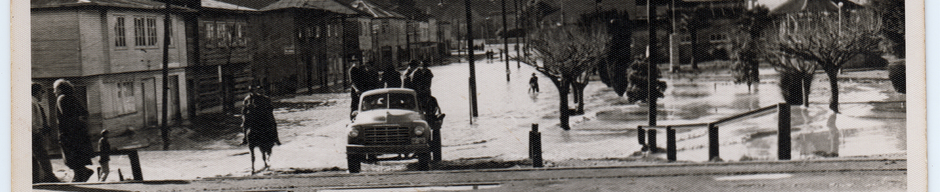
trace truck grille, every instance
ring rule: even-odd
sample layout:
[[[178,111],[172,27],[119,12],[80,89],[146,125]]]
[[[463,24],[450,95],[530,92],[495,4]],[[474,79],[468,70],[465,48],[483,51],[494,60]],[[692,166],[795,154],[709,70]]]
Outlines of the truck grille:
[[[409,127],[369,127],[364,129],[364,140],[366,144],[407,144],[410,142],[409,137]]]

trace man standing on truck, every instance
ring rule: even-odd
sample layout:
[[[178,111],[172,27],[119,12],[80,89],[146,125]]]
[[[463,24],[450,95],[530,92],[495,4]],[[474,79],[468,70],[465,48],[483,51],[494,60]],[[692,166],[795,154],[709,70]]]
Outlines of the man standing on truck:
[[[359,101],[359,96],[364,92],[375,88],[378,83],[378,75],[376,71],[372,70],[370,66],[371,62],[363,65],[358,63],[354,61],[352,65],[349,70],[349,77],[352,84],[352,88],[350,92],[352,102],[350,107],[351,111],[355,111],[358,109]]]

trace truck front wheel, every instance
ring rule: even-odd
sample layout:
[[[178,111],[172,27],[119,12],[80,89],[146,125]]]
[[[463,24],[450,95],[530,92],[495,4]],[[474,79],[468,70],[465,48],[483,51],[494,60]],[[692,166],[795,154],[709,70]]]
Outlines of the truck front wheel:
[[[361,168],[361,164],[360,163],[364,157],[364,155],[358,154],[347,154],[347,159],[348,169],[349,173],[359,173]]]
[[[429,163],[430,165],[431,158],[431,154],[429,153],[418,153],[418,170],[421,171],[428,171],[430,168]]]

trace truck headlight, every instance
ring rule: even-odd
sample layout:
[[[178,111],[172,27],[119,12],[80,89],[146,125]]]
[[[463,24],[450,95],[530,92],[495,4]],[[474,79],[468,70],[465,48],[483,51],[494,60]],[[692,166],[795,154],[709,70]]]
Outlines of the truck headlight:
[[[419,135],[419,136],[423,134],[426,130],[426,128],[422,126],[419,126],[414,129],[414,131],[415,135]]]
[[[353,128],[355,129],[352,129],[349,133],[349,137],[353,138],[358,137],[359,133],[357,129]]]

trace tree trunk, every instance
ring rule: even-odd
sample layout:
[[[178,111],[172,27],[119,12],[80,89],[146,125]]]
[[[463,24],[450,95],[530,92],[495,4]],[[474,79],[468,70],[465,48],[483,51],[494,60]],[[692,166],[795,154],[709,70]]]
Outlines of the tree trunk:
[[[562,129],[566,130],[570,130],[569,122],[569,118],[571,110],[569,109],[568,102],[568,97],[570,85],[570,81],[566,78],[562,77],[560,82],[556,83],[556,88],[558,89],[560,98],[559,99],[559,110],[560,114],[559,115],[560,125]]]
[[[572,82],[574,94],[574,99],[577,104],[578,104],[575,113],[575,115],[580,115],[584,114],[584,90],[586,86],[587,83],[573,82]]]
[[[825,70],[826,73],[829,79],[831,93],[831,97],[829,107],[832,110],[836,113],[839,113],[839,98],[838,100],[839,91],[837,75],[838,75],[838,70],[836,69],[832,69],[830,70]]]
[[[697,36],[698,30],[693,28],[694,29],[690,29],[691,47],[692,53],[690,58],[691,66],[694,71],[698,71],[698,62],[696,58],[697,53],[699,53],[697,46],[698,45],[697,40],[698,40]]]
[[[804,73],[801,78],[802,84],[802,92],[801,96],[802,98],[802,102],[805,107],[809,107],[809,95],[811,91],[811,86],[813,78],[813,76],[812,72],[808,72],[810,74]]]

